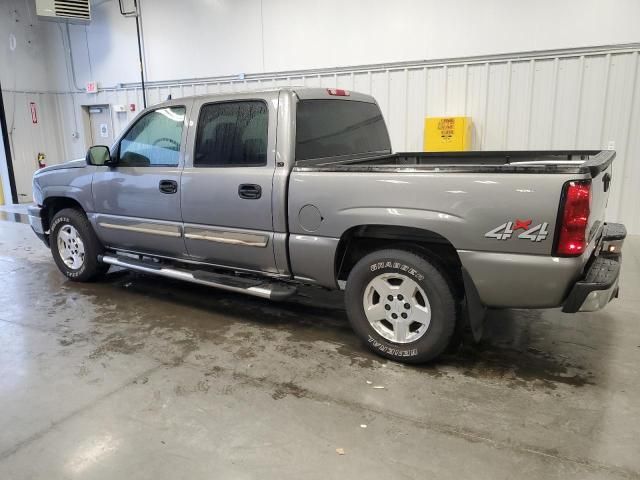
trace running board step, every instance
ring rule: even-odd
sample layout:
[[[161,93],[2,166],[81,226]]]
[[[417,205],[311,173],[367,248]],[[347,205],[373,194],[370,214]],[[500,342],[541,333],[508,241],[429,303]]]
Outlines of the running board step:
[[[137,271],[190,282],[230,291],[236,292],[273,300],[282,300],[296,293],[296,287],[282,283],[263,281],[235,276],[216,273],[200,270],[193,271],[167,267],[157,264],[123,256],[109,255],[99,256],[99,260],[105,263]]]

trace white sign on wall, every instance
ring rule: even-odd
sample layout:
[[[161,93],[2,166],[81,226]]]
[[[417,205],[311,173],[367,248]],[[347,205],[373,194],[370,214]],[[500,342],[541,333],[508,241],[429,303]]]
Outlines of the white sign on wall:
[[[103,123],[99,125],[100,136],[104,138],[106,138],[109,136],[108,125],[105,123]]]

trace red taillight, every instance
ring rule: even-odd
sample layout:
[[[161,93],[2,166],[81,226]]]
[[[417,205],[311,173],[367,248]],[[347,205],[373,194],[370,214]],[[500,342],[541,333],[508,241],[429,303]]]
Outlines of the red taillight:
[[[590,211],[590,205],[591,181],[572,181],[567,183],[565,187],[564,204],[561,213],[561,222],[559,226],[558,239],[556,249],[556,254],[560,256],[577,256],[583,253],[587,244],[586,232]]]
[[[342,89],[331,88],[327,88],[327,91],[329,95],[338,96],[349,96],[350,92],[346,90]]]

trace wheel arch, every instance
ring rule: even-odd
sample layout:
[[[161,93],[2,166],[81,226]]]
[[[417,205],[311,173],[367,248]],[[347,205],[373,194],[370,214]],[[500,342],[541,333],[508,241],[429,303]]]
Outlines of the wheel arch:
[[[335,277],[338,282],[346,280],[350,271],[357,262],[366,255],[377,250],[392,248],[404,249],[420,254],[435,264],[450,281],[457,299],[461,302],[465,317],[472,330],[475,338],[480,339],[486,307],[482,304],[473,280],[464,267],[456,249],[451,241],[435,231],[416,227],[373,224],[365,224],[352,227],[345,231],[341,236],[335,253],[334,266]]]
[[[44,199],[42,205],[44,211],[42,217],[43,227],[45,231],[49,230],[53,218],[60,210],[67,208],[73,208],[86,213],[80,202],[73,198],[62,196],[52,196]]]
[[[358,260],[373,251],[384,248],[395,248],[408,247],[412,250],[417,250],[426,255],[442,267],[452,267],[459,268],[461,264],[457,251],[451,242],[440,234],[431,230],[416,227],[374,224],[364,224],[351,227],[342,234],[336,249],[334,261],[334,269],[337,280],[346,280],[348,274]]]

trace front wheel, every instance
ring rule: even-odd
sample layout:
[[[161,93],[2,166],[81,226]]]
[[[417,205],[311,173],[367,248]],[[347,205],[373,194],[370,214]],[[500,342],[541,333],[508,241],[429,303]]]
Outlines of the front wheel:
[[[50,247],[55,262],[61,272],[71,280],[80,282],[89,281],[106,272],[110,266],[98,261],[98,256],[103,252],[103,248],[94,231],[88,219],[84,213],[75,209],[63,209],[53,217],[50,230]]]
[[[352,327],[369,348],[382,356],[405,363],[424,363],[442,354],[449,344],[456,326],[456,305],[452,289],[444,274],[427,259],[406,250],[379,250],[362,258],[351,271],[347,280],[345,299],[348,316]]]

